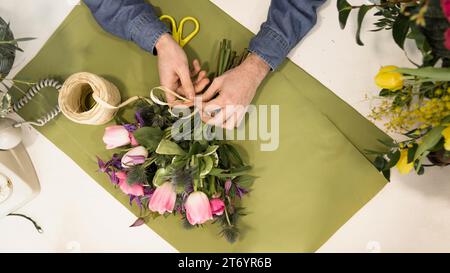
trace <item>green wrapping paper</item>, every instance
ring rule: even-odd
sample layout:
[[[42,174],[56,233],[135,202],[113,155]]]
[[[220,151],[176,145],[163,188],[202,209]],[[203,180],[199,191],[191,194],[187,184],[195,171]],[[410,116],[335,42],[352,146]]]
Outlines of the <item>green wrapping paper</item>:
[[[343,224],[387,183],[363,154],[363,149],[381,149],[377,139],[386,137],[382,132],[317,81],[294,64],[288,61],[280,70],[270,75],[261,87],[253,103],[259,105],[280,105],[280,142],[278,150],[271,152],[260,152],[260,141],[237,141],[247,160],[254,167],[252,171],[258,178],[249,196],[242,200],[248,214],[241,220],[242,236],[238,243],[230,244],[218,236],[219,228],[214,224],[188,230],[184,229],[178,216],[162,217],[150,221],[147,225],[181,252],[314,252]],[[124,41],[105,32],[98,26],[87,8],[83,5],[76,7],[33,60],[17,75],[17,79],[34,81],[49,76],[57,76],[63,79],[76,72],[86,71],[101,75],[112,82],[120,89],[123,99],[136,95],[148,96],[150,88],[159,85],[156,58],[129,42]],[[247,30],[207,0],[186,1],[156,0],[151,3],[160,8],[163,13],[172,15],[179,20],[185,16],[193,16],[199,19],[201,26],[200,32],[186,48],[188,55],[206,62],[206,66],[213,67],[219,41],[223,38],[232,39],[234,48],[240,50],[247,46],[252,34]],[[106,159],[111,156],[111,152],[105,150],[102,138],[105,126],[91,126],[72,123],[62,115],[55,120],[38,130],[51,141],[119,201],[138,216],[139,210],[136,206],[130,207],[128,198],[112,185],[105,175],[97,172],[96,155]],[[20,113],[26,120],[36,117],[56,102],[56,95],[49,90],[28,105]]]

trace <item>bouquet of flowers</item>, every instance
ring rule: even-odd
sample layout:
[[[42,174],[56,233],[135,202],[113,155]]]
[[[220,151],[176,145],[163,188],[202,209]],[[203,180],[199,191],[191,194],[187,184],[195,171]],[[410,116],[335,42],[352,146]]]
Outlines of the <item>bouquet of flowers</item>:
[[[362,21],[370,9],[378,9],[374,16],[378,17],[374,31],[388,30],[392,32],[393,39],[399,47],[403,48],[406,39],[412,39],[421,53],[423,58],[422,64],[418,65],[412,62],[417,68],[410,69],[397,67],[392,65],[381,68],[375,78],[375,82],[381,89],[379,96],[381,103],[373,108],[370,117],[374,120],[384,120],[386,129],[391,132],[398,133],[404,136],[401,141],[382,141],[388,148],[388,152],[366,151],[375,156],[375,165],[389,180],[391,168],[397,167],[401,174],[406,174],[413,170],[420,175],[424,173],[425,167],[438,166],[445,166],[450,165],[450,0],[384,0],[376,1],[371,5],[353,6],[345,0],[338,0],[339,20],[342,28],[345,27],[349,14],[353,10],[358,10],[357,44],[363,45],[360,36]]]
[[[250,168],[242,159],[237,149],[231,144],[222,140],[205,140],[194,137],[196,130],[188,130],[188,136],[181,139],[174,137],[173,128],[178,118],[167,105],[158,105],[159,99],[145,99],[137,108],[135,115],[135,122],[106,127],[103,139],[107,149],[117,149],[109,161],[98,160],[100,171],[108,175],[112,183],[130,197],[130,204],[135,203],[141,208],[141,215],[132,226],[140,226],[156,216],[173,214],[179,215],[186,228],[203,225],[209,221],[219,224],[222,229],[221,234],[230,242],[235,242],[239,235],[238,222],[239,217],[244,215],[243,209],[240,205],[240,200],[249,192],[255,178],[247,173]],[[217,75],[238,64],[243,58],[231,53],[230,41],[224,41],[221,45]],[[185,124],[192,123],[194,128],[209,126],[201,123],[197,113],[183,120]]]

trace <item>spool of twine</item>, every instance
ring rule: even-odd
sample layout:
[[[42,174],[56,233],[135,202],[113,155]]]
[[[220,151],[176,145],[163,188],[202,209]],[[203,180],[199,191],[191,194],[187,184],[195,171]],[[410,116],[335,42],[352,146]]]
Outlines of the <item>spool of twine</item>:
[[[58,101],[61,112],[70,120],[79,124],[98,125],[102,125],[112,120],[119,109],[141,98],[151,104],[154,103],[161,105],[166,105],[170,107],[168,103],[160,100],[154,93],[157,90],[172,94],[183,102],[188,102],[190,101],[173,91],[161,86],[153,88],[150,93],[150,99],[138,96],[134,96],[122,103],[120,93],[117,87],[113,84],[100,76],[86,72],[81,72],[72,75],[65,81],[60,91]],[[93,101],[88,101],[91,97]]]
[[[102,125],[112,120],[117,112],[120,108],[121,98],[120,93],[115,85],[103,78],[94,74],[86,72],[81,72],[72,75],[65,81],[59,94],[58,103],[63,114],[72,121],[80,124],[97,125]],[[89,105],[89,98],[93,99],[92,105]],[[133,97],[133,100],[138,99]]]

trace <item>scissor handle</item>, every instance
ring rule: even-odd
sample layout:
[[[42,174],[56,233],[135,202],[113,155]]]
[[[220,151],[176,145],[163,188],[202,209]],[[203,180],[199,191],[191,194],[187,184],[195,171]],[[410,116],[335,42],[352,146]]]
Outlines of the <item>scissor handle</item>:
[[[170,22],[171,26],[172,35],[174,39],[177,43],[180,43],[180,38],[179,40],[180,35],[176,22],[176,20],[171,16],[167,15],[163,15],[159,18],[162,22],[163,21],[165,20]]]
[[[183,47],[197,35],[200,29],[200,25],[198,20],[196,18],[188,16],[188,17],[183,18],[179,25],[178,30],[178,38],[180,46]],[[184,24],[189,21],[190,21],[194,23],[194,30],[188,36],[184,37],[183,36]]]

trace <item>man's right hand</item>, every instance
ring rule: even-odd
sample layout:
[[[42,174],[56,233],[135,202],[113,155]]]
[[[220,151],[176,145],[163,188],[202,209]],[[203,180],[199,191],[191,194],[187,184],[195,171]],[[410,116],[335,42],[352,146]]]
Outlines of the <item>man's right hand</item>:
[[[184,51],[172,37],[170,34],[166,33],[161,36],[155,45],[158,57],[158,65],[160,81],[161,85],[185,97],[193,102],[196,94],[202,92],[205,87],[209,84],[206,71],[202,71],[198,60],[193,60],[193,69],[189,71],[189,65],[187,57]],[[172,95],[166,93],[166,97],[169,104],[173,105],[176,104],[176,98]],[[192,78],[197,76],[197,78],[193,83]],[[191,106],[192,102],[187,105]]]

